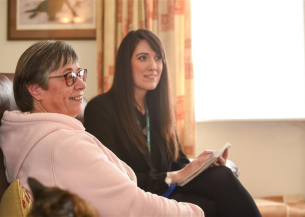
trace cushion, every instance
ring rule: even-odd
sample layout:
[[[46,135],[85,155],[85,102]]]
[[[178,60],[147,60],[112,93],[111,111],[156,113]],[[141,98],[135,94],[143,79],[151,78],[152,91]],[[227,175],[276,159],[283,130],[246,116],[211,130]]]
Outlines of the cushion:
[[[0,205],[0,216],[3,217],[12,217],[10,216],[19,217],[25,217],[30,210],[32,206],[32,201],[31,201],[29,196],[26,191],[21,185],[19,179],[18,179],[11,183],[10,185],[2,197]]]

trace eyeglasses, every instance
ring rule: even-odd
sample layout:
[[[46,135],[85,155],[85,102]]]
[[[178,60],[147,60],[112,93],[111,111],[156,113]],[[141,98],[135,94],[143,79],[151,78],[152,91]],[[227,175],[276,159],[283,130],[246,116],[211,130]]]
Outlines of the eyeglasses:
[[[87,69],[83,69],[81,70],[77,73],[73,72],[69,72],[63,75],[50,77],[48,78],[57,78],[64,77],[65,79],[66,85],[69,87],[74,85],[76,81],[77,77],[79,77],[82,81],[86,82],[87,76]]]

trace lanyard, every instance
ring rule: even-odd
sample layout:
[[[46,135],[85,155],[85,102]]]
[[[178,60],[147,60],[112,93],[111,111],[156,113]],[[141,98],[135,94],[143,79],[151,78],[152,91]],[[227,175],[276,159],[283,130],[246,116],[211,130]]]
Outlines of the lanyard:
[[[149,151],[150,153],[151,151],[150,136],[150,126],[149,113],[147,103],[145,103],[146,117],[146,123],[147,127],[146,125],[147,137],[147,143]]]
[[[151,148],[150,133],[150,126],[149,113],[147,104],[145,101],[145,107],[146,119],[146,123],[147,139],[147,143],[149,151],[150,152],[151,152]],[[142,129],[141,125],[137,117],[137,122],[140,128],[141,129]]]

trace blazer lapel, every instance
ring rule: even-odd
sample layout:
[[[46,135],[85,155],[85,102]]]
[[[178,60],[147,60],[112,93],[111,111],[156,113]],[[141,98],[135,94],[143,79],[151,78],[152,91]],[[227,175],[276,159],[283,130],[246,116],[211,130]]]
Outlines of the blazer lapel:
[[[143,156],[143,157],[145,160],[145,161],[149,167],[150,168],[152,168],[152,163],[150,153],[147,151]]]

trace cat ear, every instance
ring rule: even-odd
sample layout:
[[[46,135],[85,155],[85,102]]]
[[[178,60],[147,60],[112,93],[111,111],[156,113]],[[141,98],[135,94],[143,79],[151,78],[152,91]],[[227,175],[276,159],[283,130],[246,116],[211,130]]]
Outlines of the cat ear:
[[[33,178],[28,177],[30,178],[28,178],[28,183],[33,193],[34,197],[35,198],[39,192],[40,192],[46,188],[37,180]]]

